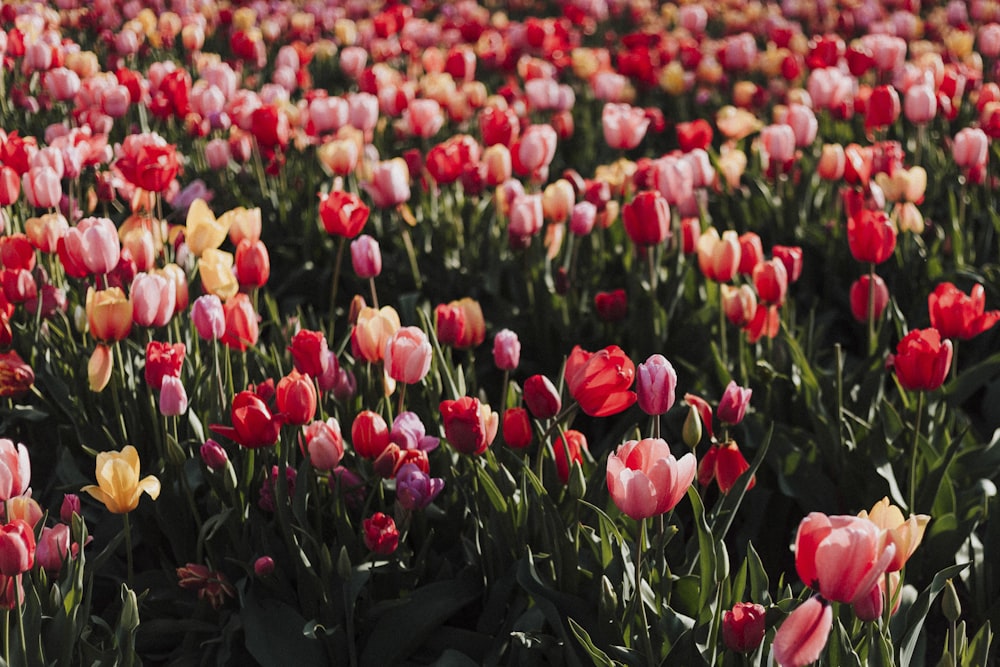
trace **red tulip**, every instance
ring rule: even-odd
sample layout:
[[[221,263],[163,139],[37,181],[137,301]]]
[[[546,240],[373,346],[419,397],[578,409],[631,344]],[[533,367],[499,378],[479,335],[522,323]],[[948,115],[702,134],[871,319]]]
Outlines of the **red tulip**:
[[[968,340],[988,330],[1000,319],[1000,310],[985,312],[985,294],[983,285],[977,284],[973,286],[968,296],[949,281],[938,285],[928,298],[928,305],[931,326],[939,330],[942,337]]]
[[[755,268],[763,259],[764,254],[762,241],[759,235],[753,232],[747,232],[739,236],[740,254],[740,258],[737,271],[740,275],[751,276]]]
[[[895,355],[890,360],[901,386],[909,390],[934,390],[942,385],[949,371],[953,352],[953,343],[949,340],[941,340],[940,332],[934,328],[911,330],[898,344]]]
[[[603,321],[608,322],[616,322],[625,319],[628,311],[628,304],[626,291],[623,289],[615,289],[617,290],[597,292],[594,297],[594,306],[599,318]]]
[[[154,133],[128,135],[122,144],[120,157],[115,164],[127,180],[135,186],[151,192],[162,192],[166,190],[175,177],[180,167],[175,146],[166,142],[163,138]]]
[[[482,404],[475,398],[466,396],[456,400],[445,400],[439,405],[445,430],[445,436],[455,449],[462,453],[473,455],[482,454],[494,439],[499,425],[498,415],[491,410],[488,405]]]
[[[249,347],[256,344],[259,334],[258,316],[254,309],[247,294],[239,293],[226,301],[223,305],[225,316],[225,332],[221,338],[222,342],[230,348],[240,351],[244,351]]]
[[[866,129],[886,127],[893,124],[900,115],[901,107],[899,96],[895,88],[890,85],[881,85],[874,89],[869,99],[865,117],[865,125]]]
[[[896,243],[896,231],[885,212],[880,210],[863,209],[858,213],[849,217],[847,227],[848,242],[852,255],[857,261],[878,264],[887,260],[893,253]]]
[[[713,445],[698,464],[698,482],[703,486],[707,486],[714,479],[717,483],[721,492],[726,494],[735,484],[737,479],[749,469],[749,464],[734,441],[730,440],[724,443]],[[755,481],[755,476],[750,478],[746,488],[753,488]]]
[[[770,260],[758,263],[752,273],[753,282],[761,302],[768,305],[773,304],[780,305],[784,303],[788,284],[788,274],[784,264],[780,259],[774,258]]]
[[[360,233],[368,219],[370,210],[356,195],[344,191],[336,190],[328,194],[320,194],[319,214],[325,230],[330,234],[347,238],[354,238]]]
[[[16,576],[28,571],[34,566],[36,543],[34,532],[29,524],[21,519],[15,519],[0,527],[0,574],[7,576]]]
[[[313,420],[316,410],[317,399],[315,387],[309,376],[304,375],[293,369],[290,373],[282,378],[278,383],[276,396],[278,409],[285,417],[285,422],[296,425],[304,425],[309,423]]]
[[[522,449],[528,447],[531,443],[533,438],[533,434],[529,415],[527,410],[523,408],[509,408],[504,412],[502,429],[504,441],[510,447],[514,449]]]
[[[818,659],[827,642],[832,625],[832,607],[827,603],[814,596],[794,610],[782,624],[775,635],[773,643],[773,651],[775,659],[781,667],[805,667]]]
[[[698,119],[694,121],[678,123],[676,129],[678,141],[681,151],[686,153],[698,148],[705,149],[711,144],[713,136],[712,128],[708,121],[704,119]]]
[[[239,393],[234,397],[231,411],[232,427],[214,424],[210,427],[213,432],[229,438],[244,447],[252,449],[273,445],[277,440],[284,418],[283,414],[273,415],[262,397],[253,391],[246,390]]]
[[[780,260],[784,265],[787,272],[788,284],[796,283],[801,276],[803,267],[803,253],[801,247],[795,246],[790,246],[776,245],[772,247],[772,256]]]
[[[750,652],[756,649],[762,642],[765,634],[765,610],[762,605],[749,602],[739,602],[723,614],[722,634],[724,644],[731,650],[739,652]]]
[[[540,374],[529,377],[525,380],[523,390],[524,401],[532,415],[537,419],[548,419],[558,414],[561,408],[561,400],[558,391],[549,378]]]
[[[390,434],[388,426],[384,419],[379,414],[369,410],[364,410],[356,416],[352,425],[351,433],[352,443],[356,452],[364,458],[375,460],[390,444]]]
[[[302,329],[293,336],[289,348],[295,368],[300,372],[316,378],[320,377],[328,370],[330,358],[328,356],[329,349],[325,336],[322,332]]]
[[[570,395],[578,402],[585,413],[594,417],[602,417],[612,415],[627,409],[637,400],[636,394],[629,390],[635,377],[635,366],[621,348],[611,345],[595,353],[588,352],[576,345],[572,351],[566,363],[564,375]]]
[[[237,279],[242,286],[258,288],[266,284],[270,274],[270,263],[268,251],[266,245],[260,240],[253,241],[249,239],[242,239],[237,246],[235,257],[235,271]]]
[[[853,317],[859,322],[867,322],[869,315],[869,287],[871,279],[869,275],[863,275],[851,285],[849,294],[850,306]],[[889,301],[889,294],[887,286],[881,277],[876,274],[874,278],[874,289],[873,294],[874,306],[872,314],[876,321],[880,319]]]
[[[368,549],[379,555],[389,555],[396,551],[399,541],[399,532],[392,517],[388,516],[381,512],[377,512],[370,517],[363,520],[364,542]]]
[[[657,191],[643,191],[622,208],[622,216],[625,228],[631,240],[638,246],[643,247],[660,244],[670,236],[670,224],[671,218],[669,206],[666,199]]]
[[[564,485],[569,483],[571,466],[575,463],[582,464],[583,460],[582,452],[588,449],[586,437],[580,432],[569,428],[553,442],[553,451],[557,474]]]
[[[147,344],[146,351],[146,362],[144,374],[146,383],[155,390],[159,390],[162,384],[163,378],[169,376],[179,379],[185,356],[185,345],[181,343],[172,344],[166,342],[152,341]]]

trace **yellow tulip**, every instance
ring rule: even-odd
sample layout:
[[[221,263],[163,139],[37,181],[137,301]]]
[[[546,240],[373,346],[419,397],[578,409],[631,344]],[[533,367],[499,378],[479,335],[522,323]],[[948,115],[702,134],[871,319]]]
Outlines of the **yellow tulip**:
[[[882,530],[886,532],[888,542],[896,545],[896,555],[887,570],[891,572],[900,570],[922,541],[926,526],[930,520],[930,516],[921,514],[904,517],[899,507],[891,504],[889,498],[885,497],[874,505],[870,511],[860,511],[859,516],[871,521]]]
[[[239,289],[239,284],[232,270],[234,259],[232,253],[208,248],[201,257],[198,266],[203,289],[205,293],[214,294],[224,301],[235,295]]]
[[[185,241],[189,249],[195,257],[200,257],[207,249],[217,249],[228,236],[230,219],[217,219],[203,199],[196,199],[189,208],[186,220]]]
[[[144,491],[154,500],[158,497],[160,490],[160,481],[154,476],[150,475],[140,480],[140,466],[137,450],[129,444],[119,452],[102,452],[97,455],[96,464],[96,474],[98,485],[87,485],[81,489],[103,503],[111,513],[124,514],[136,509],[141,495]]]

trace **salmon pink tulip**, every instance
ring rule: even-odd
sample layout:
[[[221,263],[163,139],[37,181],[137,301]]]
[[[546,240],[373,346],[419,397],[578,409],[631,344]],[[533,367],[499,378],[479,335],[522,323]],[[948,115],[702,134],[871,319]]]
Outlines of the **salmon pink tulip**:
[[[827,642],[832,625],[833,615],[831,605],[814,596],[794,610],[782,624],[775,635],[773,645],[774,658],[781,667],[805,667],[818,659]]]
[[[638,520],[658,515],[671,510],[685,494],[694,479],[696,471],[696,461],[693,454],[687,453],[678,460],[672,455],[665,439],[648,439],[627,441],[609,456],[607,464],[607,484],[612,500],[629,517]]]
[[[612,345],[594,353],[584,350],[578,346],[574,347],[566,363],[564,375],[570,395],[578,402],[585,413],[593,417],[605,417],[621,412],[631,406],[637,399],[636,393],[630,391],[635,375],[635,366],[620,347]]]

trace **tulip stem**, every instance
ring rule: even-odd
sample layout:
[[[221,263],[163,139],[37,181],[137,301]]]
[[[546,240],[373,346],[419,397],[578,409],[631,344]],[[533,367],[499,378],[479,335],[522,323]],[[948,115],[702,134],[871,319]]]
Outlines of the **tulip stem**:
[[[867,305],[868,315],[868,350],[869,356],[875,352],[875,263],[870,263],[869,271],[868,292],[868,301]]]
[[[6,664],[10,664],[10,641],[9,633],[10,627],[9,622],[10,610],[4,610],[3,648],[4,657]]]
[[[410,266],[411,271],[414,279],[415,287],[418,291],[422,289],[422,281],[418,265],[415,251],[410,233],[408,228],[404,226],[402,229],[402,236]]]
[[[21,652],[24,663],[28,662],[27,656],[26,643],[23,614],[24,614],[22,594],[23,592],[21,582],[22,574],[17,574],[15,578],[13,587],[14,589],[17,612],[17,621]]]
[[[646,664],[655,665],[653,652],[649,634],[649,625],[641,591],[642,577],[641,572],[643,544],[646,532],[646,518],[640,519],[636,544],[635,567],[635,576],[633,596],[633,602],[639,606],[642,627],[639,633],[639,638],[642,642],[644,651],[647,657]]]
[[[911,455],[909,501],[909,510],[911,514],[916,514],[916,509],[915,505],[916,499],[917,473],[918,452],[920,435],[921,417],[923,409],[924,392],[920,391],[917,396],[917,403],[915,413],[915,419],[913,443]]]
[[[124,535],[127,566],[127,585],[131,590],[133,587],[133,563],[132,542],[129,515],[127,512],[122,515],[124,524]]]
[[[375,284],[374,277],[370,277],[369,280],[370,290],[374,309],[379,309],[379,303]]]
[[[346,237],[340,236],[338,239],[338,244],[333,272],[331,287],[329,313],[329,325],[331,328],[331,338],[332,336],[332,328],[336,313],[336,300],[339,284],[339,280],[346,241]]]

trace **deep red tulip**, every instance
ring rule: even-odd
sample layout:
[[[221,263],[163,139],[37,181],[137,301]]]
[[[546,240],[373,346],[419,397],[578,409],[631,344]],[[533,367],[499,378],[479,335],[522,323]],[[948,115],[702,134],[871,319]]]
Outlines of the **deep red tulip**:
[[[628,311],[628,304],[626,291],[623,288],[610,291],[604,291],[596,293],[594,297],[594,306],[599,318],[603,321],[608,322],[616,322],[625,319]]]
[[[282,378],[278,383],[276,396],[279,412],[285,415],[285,422],[296,425],[304,425],[310,423],[313,419],[316,411],[317,401],[315,386],[309,376],[304,375],[293,369],[290,373]]]
[[[499,425],[499,417],[488,406],[479,402],[476,398],[466,396],[456,400],[445,400],[439,405],[445,430],[445,436],[455,449],[462,453],[473,455],[482,454],[494,439]]]
[[[378,555],[389,555],[396,551],[399,541],[399,532],[392,517],[381,512],[377,512],[370,517],[363,520],[364,542],[367,548]]]
[[[762,643],[765,633],[765,610],[762,605],[749,602],[739,602],[723,614],[722,634],[724,644],[731,650],[744,653],[753,651]]]
[[[584,350],[578,346],[574,347],[566,363],[564,375],[570,395],[578,402],[585,413],[594,417],[602,417],[612,415],[627,409],[637,400],[636,394],[629,390],[633,383],[635,375],[635,366],[620,347],[612,345],[594,353]]]
[[[850,306],[853,317],[859,322],[867,322],[869,317],[869,297],[871,277],[866,274],[857,279],[851,286],[849,294]],[[876,321],[880,319],[889,301],[889,294],[887,286],[881,277],[876,274],[874,280],[873,300],[874,304],[872,315]]]
[[[758,263],[752,273],[753,283],[761,302],[768,305],[773,304],[780,305],[784,303],[788,285],[788,274],[784,264],[780,259],[774,258],[770,260]]]
[[[533,435],[529,412],[524,408],[516,407],[507,409],[503,414],[502,432],[505,444],[514,449],[522,449],[527,447],[532,443]]]
[[[865,117],[865,125],[866,129],[886,127],[893,124],[899,116],[901,111],[901,105],[898,93],[892,85],[881,85],[874,89],[869,99]]]
[[[564,485],[569,482],[571,466],[575,463],[583,465],[583,451],[588,449],[587,440],[583,433],[572,429],[568,429],[552,443],[555,464],[559,478]]]
[[[351,433],[352,443],[356,452],[364,458],[375,460],[390,444],[390,433],[388,425],[379,414],[369,410],[364,410],[357,415],[352,425]]]
[[[678,141],[681,151],[686,153],[698,148],[705,149],[711,144],[713,136],[713,131],[711,126],[707,120],[703,119],[698,119],[690,122],[684,122],[676,124],[676,129]]]
[[[983,285],[977,284],[973,286],[968,296],[949,281],[938,285],[928,298],[928,305],[931,326],[938,329],[942,337],[968,340],[984,332],[996,324],[1000,317],[1000,311],[985,311],[985,291]]]
[[[164,377],[171,376],[179,379],[185,356],[185,345],[181,343],[172,344],[167,342],[152,341],[147,344],[146,351],[146,362],[144,374],[146,383],[155,390],[160,390]]]
[[[550,379],[543,375],[539,374],[530,377],[525,380],[523,389],[524,401],[528,409],[536,419],[548,419],[558,414],[561,408],[561,399],[558,391]]]
[[[941,386],[946,378],[950,367],[953,351],[953,343],[949,340],[942,341],[940,332],[934,328],[911,330],[899,343],[895,353],[890,360],[901,386],[909,390],[934,390]]]
[[[302,329],[293,336],[289,348],[295,368],[302,373],[318,378],[327,372],[330,359],[328,355],[329,350],[326,338],[322,332]]]

